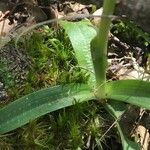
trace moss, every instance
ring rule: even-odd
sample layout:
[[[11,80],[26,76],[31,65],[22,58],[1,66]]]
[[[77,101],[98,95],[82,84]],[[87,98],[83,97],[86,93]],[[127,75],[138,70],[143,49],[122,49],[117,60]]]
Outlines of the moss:
[[[27,73],[22,83],[21,87],[17,87],[19,85],[9,86],[9,94],[13,100],[15,99],[40,88],[59,84],[74,83],[86,83],[89,77],[88,73],[77,66],[77,61],[75,57],[73,49],[69,39],[62,29],[55,31],[51,30],[49,27],[45,26],[43,29],[35,30],[31,36],[25,36],[23,40],[18,43],[19,50],[24,48],[23,55],[28,58],[30,64],[27,68]],[[85,148],[88,140],[88,137],[92,135],[92,139],[91,144],[96,145],[95,137],[98,139],[101,134],[102,120],[96,112],[99,111],[97,106],[93,103],[89,103],[79,104],[76,101],[74,106],[44,116],[38,119],[31,122],[27,125],[10,133],[13,134],[2,138],[4,144],[6,143],[9,147],[9,149],[21,149],[25,150],[32,149],[69,149]],[[97,118],[97,122],[101,122],[95,126],[95,118]],[[91,134],[91,127],[93,130]]]

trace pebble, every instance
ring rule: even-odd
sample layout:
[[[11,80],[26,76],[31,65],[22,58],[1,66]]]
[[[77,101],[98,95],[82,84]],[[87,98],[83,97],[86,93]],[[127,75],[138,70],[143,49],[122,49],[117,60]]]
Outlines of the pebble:
[[[0,102],[1,102],[5,101],[8,97],[8,95],[4,88],[4,85],[1,81],[0,84]]]

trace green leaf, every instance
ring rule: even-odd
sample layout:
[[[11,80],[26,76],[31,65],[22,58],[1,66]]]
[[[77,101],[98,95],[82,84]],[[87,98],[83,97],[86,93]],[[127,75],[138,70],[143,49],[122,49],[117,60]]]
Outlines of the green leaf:
[[[123,102],[111,101],[110,99],[109,103],[105,103],[107,104],[103,106],[106,108],[113,118],[118,119],[125,111],[127,109],[126,104],[122,103]]]
[[[118,120],[119,116],[120,118],[121,116],[125,111],[126,109],[126,105],[120,102],[115,102],[109,101],[109,103],[106,103],[104,107],[105,107],[108,112],[112,115],[115,120]],[[138,144],[132,141],[131,141],[124,135],[120,125],[118,121],[116,121],[117,128],[119,132],[121,139],[123,150],[140,150],[140,148]]]
[[[119,80],[121,81],[116,81],[108,82],[106,85],[106,97],[107,99],[111,99],[125,102],[142,107],[147,108],[145,109],[150,109],[150,82],[148,82],[140,80]]]
[[[93,97],[92,93],[90,89],[87,85],[66,85],[64,86],[57,86],[44,89],[34,92],[19,99],[9,104],[1,109],[0,110],[0,134],[2,134],[17,128],[23,125],[36,118],[53,111],[72,105],[73,105],[74,100],[76,100],[80,102],[84,101],[89,100]]]
[[[83,20],[85,21],[75,22],[61,21],[60,24],[65,30],[65,31],[68,35],[72,44],[73,48],[74,48],[76,57],[78,61],[79,66],[89,71],[90,74],[91,72],[91,79],[90,81],[95,84],[95,82],[94,69],[91,55],[90,44],[91,40],[96,36],[96,30],[95,30],[90,22],[86,20],[87,21]]]

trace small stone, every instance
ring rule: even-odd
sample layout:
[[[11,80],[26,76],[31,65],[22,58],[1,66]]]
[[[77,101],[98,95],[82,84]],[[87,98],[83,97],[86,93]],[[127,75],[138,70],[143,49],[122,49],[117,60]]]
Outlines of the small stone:
[[[0,82],[0,90],[2,90],[4,86],[3,83]]]
[[[0,91],[0,101],[5,101],[8,97],[7,92],[5,91]]]

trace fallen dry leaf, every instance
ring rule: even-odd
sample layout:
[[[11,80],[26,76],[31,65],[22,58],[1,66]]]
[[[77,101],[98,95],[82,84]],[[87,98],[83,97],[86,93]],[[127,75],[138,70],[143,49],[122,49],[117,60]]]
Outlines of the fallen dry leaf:
[[[140,149],[143,150],[148,150],[149,148],[148,149],[149,145],[149,141],[150,135],[148,131],[144,126],[140,125],[136,128],[135,137],[138,138],[138,142],[139,142],[142,148]]]

